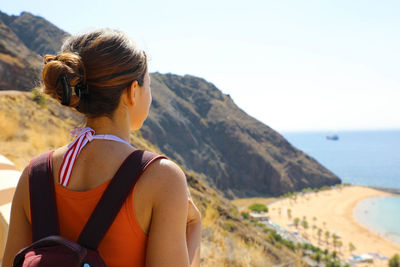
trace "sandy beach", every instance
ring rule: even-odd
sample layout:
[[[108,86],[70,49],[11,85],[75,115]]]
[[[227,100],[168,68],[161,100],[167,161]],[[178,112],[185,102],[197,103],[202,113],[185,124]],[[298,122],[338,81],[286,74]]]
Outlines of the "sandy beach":
[[[355,207],[361,200],[372,197],[381,196],[391,196],[391,194],[370,188],[358,186],[351,186],[298,196],[296,200],[290,199],[279,200],[269,205],[269,214],[272,221],[290,231],[296,231],[313,244],[323,249],[327,248],[331,251],[335,250],[339,252],[340,257],[347,260],[351,255],[349,247],[350,241],[355,247],[352,253],[358,255],[366,253],[377,253],[381,256],[391,257],[396,253],[400,253],[400,246],[380,236],[357,222],[353,215],[353,211]],[[300,223],[298,227],[294,226],[293,221],[296,217],[302,220],[305,218],[308,224],[308,229],[304,229]],[[362,266],[387,266],[387,261],[383,261],[375,259],[373,264],[362,264]],[[338,240],[343,244],[334,248],[332,234],[334,233],[339,236]],[[326,230],[330,232],[328,243],[325,234]],[[322,235],[318,237],[318,229],[322,229]],[[291,218],[288,217],[288,210],[290,208]]]

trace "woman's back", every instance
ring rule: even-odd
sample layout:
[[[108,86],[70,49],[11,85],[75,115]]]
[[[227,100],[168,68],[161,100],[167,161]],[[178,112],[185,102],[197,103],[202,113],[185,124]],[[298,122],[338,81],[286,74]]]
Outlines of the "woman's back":
[[[75,241],[90,214],[108,183],[124,161],[135,149],[129,145],[131,130],[139,130],[148,114],[151,101],[150,78],[147,68],[147,59],[145,53],[134,46],[130,40],[121,32],[110,30],[100,30],[68,38],[63,45],[61,53],[56,56],[45,56],[45,64],[42,72],[44,91],[65,105],[72,107],[86,116],[86,126],[92,128],[96,135],[103,134],[112,135],[122,142],[100,139],[93,139],[89,134],[86,145],[80,139],[75,148],[65,146],[55,150],[52,157],[53,167],[53,177],[56,185],[56,195],[59,212],[61,235]],[[188,266],[191,261],[194,266],[198,266],[201,231],[200,214],[191,201],[185,176],[177,165],[166,159],[159,159],[150,164],[141,176],[114,223],[99,246],[100,255],[104,257],[108,266]],[[32,241],[32,232],[29,202],[29,167],[22,174],[13,200],[8,238],[2,267],[11,266],[13,257],[20,249],[29,245]],[[71,173],[64,170],[64,166],[72,166]]]
[[[65,237],[76,242],[82,229],[104,191],[115,174],[128,155],[133,152],[132,148],[124,144],[111,141],[97,140],[88,144],[81,152],[73,169],[69,185],[64,187],[58,183],[59,170],[67,147],[56,150],[53,155],[53,174],[60,225],[60,234]],[[107,263],[111,266],[145,266],[145,253],[147,242],[147,234],[150,222],[150,217],[151,209],[145,197],[151,195],[150,188],[146,182],[146,173],[139,180],[133,191],[129,196],[99,247],[99,252]]]
[[[125,144],[107,140],[94,140],[88,143],[80,153],[73,168],[69,184],[64,188],[73,191],[79,191],[83,192],[95,189],[111,180],[123,162],[135,149]],[[149,198],[152,194],[151,192],[152,188],[148,174],[154,166],[150,165],[148,169],[140,178],[135,187],[135,196],[133,200],[135,203],[135,213],[140,226],[143,232],[147,235],[150,221],[151,210]],[[59,186],[59,172],[67,146],[54,150],[53,157],[53,176],[55,184]],[[152,163],[157,165],[158,163]]]

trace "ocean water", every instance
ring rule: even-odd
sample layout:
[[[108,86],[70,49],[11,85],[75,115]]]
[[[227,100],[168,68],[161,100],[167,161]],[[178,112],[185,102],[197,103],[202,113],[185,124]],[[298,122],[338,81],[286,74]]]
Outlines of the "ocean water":
[[[400,197],[375,197],[366,199],[357,204],[356,208],[354,209],[353,214],[357,221],[384,237],[400,245],[400,211],[399,213],[400,205]]]
[[[400,188],[400,130],[395,131],[369,131],[347,132],[335,132],[340,137],[338,141],[327,140],[326,136],[333,133],[323,132],[287,133],[282,134],[291,144],[310,155],[327,168],[337,175],[344,182],[363,185],[396,188]]]
[[[327,140],[326,136],[334,133],[322,132],[282,133],[283,136],[293,145],[308,154],[334,173],[341,178],[343,182],[355,184],[400,189],[400,130],[392,131],[370,131],[336,132],[339,137],[338,141]],[[400,195],[392,197],[382,197],[365,199],[358,204],[354,211],[355,218],[362,224],[379,234],[395,242],[400,245]]]

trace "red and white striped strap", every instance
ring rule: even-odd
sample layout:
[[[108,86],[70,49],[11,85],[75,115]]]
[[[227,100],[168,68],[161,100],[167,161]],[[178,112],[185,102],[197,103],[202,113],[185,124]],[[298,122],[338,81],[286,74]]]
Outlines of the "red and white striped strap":
[[[94,135],[95,131],[91,127],[81,128],[75,129],[71,131],[71,135],[78,136],[72,143],[68,145],[68,151],[64,154],[63,161],[60,168],[59,175],[59,183],[64,186],[67,186],[69,182],[71,176],[72,170],[75,164],[77,158],[82,149],[86,144],[94,139],[104,139],[116,141],[121,142],[127,144],[131,146],[128,142],[116,136],[107,134],[99,135]]]

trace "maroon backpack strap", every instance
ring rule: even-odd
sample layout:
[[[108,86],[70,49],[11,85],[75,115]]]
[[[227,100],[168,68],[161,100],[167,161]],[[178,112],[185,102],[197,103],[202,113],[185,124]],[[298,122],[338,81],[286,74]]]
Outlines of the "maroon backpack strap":
[[[97,251],[98,246],[112,224],[127,198],[133,189],[137,181],[148,165],[158,159],[167,157],[150,152],[141,150],[136,150],[126,158],[106,189],[82,231],[78,240],[78,243],[83,246]]]
[[[32,238],[33,242],[51,235],[59,235],[59,229],[58,216],[55,196],[54,183],[52,171],[52,163],[51,158],[54,151],[50,151],[40,155],[30,161],[29,181],[30,201],[30,206],[32,230]]]

